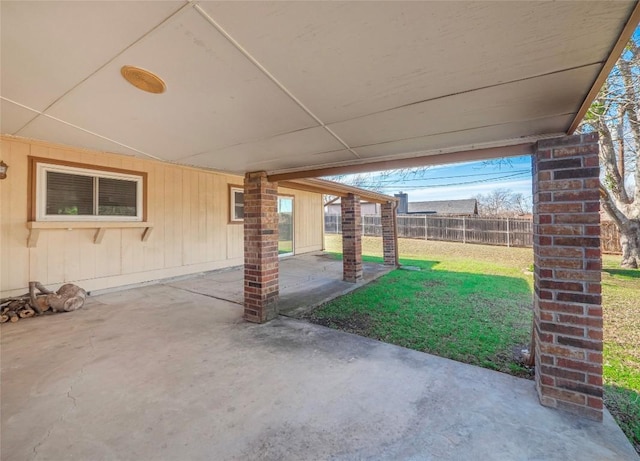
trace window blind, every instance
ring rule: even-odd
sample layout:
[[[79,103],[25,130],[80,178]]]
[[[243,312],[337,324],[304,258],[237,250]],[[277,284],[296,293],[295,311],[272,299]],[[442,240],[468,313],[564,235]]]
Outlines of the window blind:
[[[136,216],[137,212],[137,183],[134,181],[106,178],[98,178],[98,214],[110,216]]]
[[[47,215],[94,215],[94,178],[89,176],[69,174],[47,171],[46,188],[46,211]]]

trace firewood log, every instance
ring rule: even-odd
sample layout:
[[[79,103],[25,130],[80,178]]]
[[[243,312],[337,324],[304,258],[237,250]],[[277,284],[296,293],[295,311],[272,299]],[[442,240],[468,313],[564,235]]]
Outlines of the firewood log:
[[[55,292],[53,292],[42,285],[40,282],[36,281],[37,282],[34,282],[36,288],[43,294],[52,294]]]
[[[27,318],[32,317],[35,315],[35,311],[33,309],[29,308],[24,308],[18,312],[18,316],[21,318]]]
[[[9,320],[9,316],[7,314],[3,314],[1,315],[0,316],[0,324],[7,322]]]
[[[76,310],[82,307],[85,301],[87,294],[85,290],[73,284],[65,284],[54,294],[47,295],[47,300],[49,304],[54,312],[68,312]]]
[[[36,300],[35,290],[39,282],[29,282],[29,286],[30,304],[32,308],[36,312],[40,315],[44,312],[43,311],[39,305],[37,298]]]
[[[29,293],[25,293],[25,294],[18,296],[4,298],[0,299],[0,306],[8,303],[12,301],[24,299],[29,299]]]
[[[19,317],[15,312],[10,310],[7,314],[8,314],[10,322],[14,323],[19,321],[20,318]]]
[[[40,309],[43,313],[50,309],[50,306],[48,302],[47,297],[50,295],[41,295],[36,298],[36,303]],[[31,307],[35,310],[34,306]]]

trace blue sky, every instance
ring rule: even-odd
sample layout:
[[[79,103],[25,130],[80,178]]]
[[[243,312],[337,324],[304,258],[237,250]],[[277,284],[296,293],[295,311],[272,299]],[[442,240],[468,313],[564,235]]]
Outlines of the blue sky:
[[[529,156],[509,158],[509,164],[485,164],[485,162],[471,162],[430,167],[421,174],[404,179],[397,177],[384,180],[382,192],[390,195],[402,191],[408,193],[410,201],[438,200],[471,198],[479,194],[485,194],[497,188],[505,188],[517,193],[521,193],[526,197],[530,197],[532,193],[531,160]]]

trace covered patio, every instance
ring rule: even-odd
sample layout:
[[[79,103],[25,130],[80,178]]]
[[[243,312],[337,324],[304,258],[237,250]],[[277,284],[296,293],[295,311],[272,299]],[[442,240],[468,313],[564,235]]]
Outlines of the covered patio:
[[[242,308],[235,304],[163,284],[94,296],[84,309],[68,314],[37,318],[11,325],[2,331],[2,460],[116,459],[193,460],[230,459],[275,460],[322,459],[440,459],[445,460],[476,459],[637,460],[632,447],[606,410],[602,424],[540,406],[533,382],[284,317],[260,326],[242,321]]]
[[[61,263],[37,255],[39,229],[97,228],[91,246],[102,242],[104,223],[98,213],[77,217],[77,203],[47,211],[47,162],[62,162],[74,148],[85,161],[66,165],[65,170],[134,176],[136,212],[123,227],[121,216],[108,216],[111,226],[145,229],[133,244],[115,242],[114,249],[151,257],[163,267],[93,277],[110,288],[178,273],[244,263],[242,315],[236,305],[164,284],[97,297],[110,307],[24,323],[3,333],[3,452],[54,459],[73,452],[80,458],[92,457],[243,458],[260,453],[267,459],[311,452],[318,457],[440,457],[448,453],[540,458],[625,459],[625,448],[603,404],[598,134],[574,134],[640,19],[640,3],[633,0],[610,2],[177,2],[2,2],[2,132],[7,142],[24,146],[2,149],[12,168],[2,186],[2,284],[18,294],[43,265],[53,273],[52,284],[84,280],[57,270]],[[533,384],[279,318],[278,187],[326,193],[332,188],[317,177],[523,155],[533,160],[535,392]],[[362,192],[340,188],[343,223],[343,280],[357,284],[362,277],[359,206]],[[397,265],[394,198],[381,196],[385,264]],[[148,249],[154,219],[167,223],[189,218],[161,247]],[[207,249],[191,230],[216,242],[226,239],[243,244],[241,251],[220,244],[221,261],[199,261]],[[231,223],[197,222],[199,202],[221,212],[232,195]],[[215,193],[199,177],[213,171],[234,177]],[[605,423],[600,426],[534,405],[536,392],[542,405]],[[59,255],[77,269],[82,259],[74,240],[68,240],[77,257]],[[42,239],[40,250],[56,252],[56,240]],[[173,163],[186,171],[166,176],[162,168]],[[177,180],[185,202],[171,202]],[[165,252],[176,241],[188,255]],[[10,266],[17,254],[23,263],[19,272]],[[146,194],[146,181],[154,184],[155,195]]]

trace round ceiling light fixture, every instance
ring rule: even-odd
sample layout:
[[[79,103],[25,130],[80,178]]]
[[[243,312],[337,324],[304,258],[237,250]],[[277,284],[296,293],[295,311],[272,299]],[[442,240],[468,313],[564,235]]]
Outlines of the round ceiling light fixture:
[[[166,85],[161,78],[151,72],[144,69],[133,66],[123,66],[121,69],[121,75],[131,84],[137,88],[144,91],[156,94],[160,94],[166,92]]]

